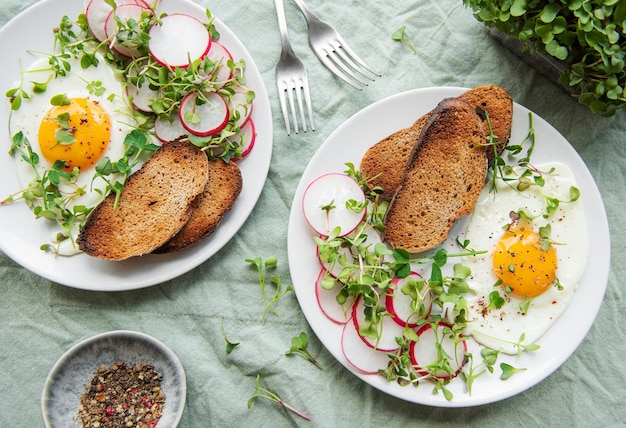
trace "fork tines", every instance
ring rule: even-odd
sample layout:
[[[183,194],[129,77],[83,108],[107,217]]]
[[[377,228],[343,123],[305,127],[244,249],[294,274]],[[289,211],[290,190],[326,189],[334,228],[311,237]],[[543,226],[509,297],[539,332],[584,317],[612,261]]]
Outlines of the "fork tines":
[[[376,77],[380,77],[380,75],[369,68],[365,62],[360,58],[339,35],[336,41],[324,47],[320,47],[314,48],[314,52],[325,66],[338,77],[359,90],[368,85],[367,79],[374,81]]]
[[[306,74],[296,79],[289,79],[277,80],[278,92],[279,99],[288,135],[291,135],[291,124],[295,133],[299,133],[299,122],[300,122],[303,132],[307,132],[307,122],[305,116],[305,105],[308,115],[311,131],[315,130],[310,93],[308,83],[308,78]],[[298,110],[300,118],[298,121],[298,114],[296,110]]]

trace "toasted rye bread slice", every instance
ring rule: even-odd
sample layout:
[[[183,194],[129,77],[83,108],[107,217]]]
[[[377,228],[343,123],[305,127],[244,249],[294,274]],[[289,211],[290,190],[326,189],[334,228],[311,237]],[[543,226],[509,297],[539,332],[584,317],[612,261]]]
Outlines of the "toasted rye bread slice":
[[[379,185],[383,190],[381,197],[386,200],[390,201],[402,180],[406,163],[410,154],[418,140],[421,129],[431,112],[416,120],[413,124],[390,135],[369,148],[361,159],[360,170],[371,189]],[[494,133],[498,138],[496,149],[499,155],[508,142],[511,134],[513,103],[511,98],[507,91],[497,85],[482,85],[464,92],[459,97],[475,108],[488,111]],[[490,161],[495,156],[492,148],[488,153]],[[487,121],[484,126],[485,135],[489,135]]]
[[[370,189],[377,187],[382,187],[381,197],[388,201],[392,198],[396,190],[401,183],[408,157],[419,138],[420,132],[430,113],[421,117],[410,126],[395,132],[369,148],[361,159],[360,170]]]
[[[458,97],[474,107],[488,113],[493,133],[496,137],[496,145],[487,148],[487,153],[490,163],[495,155],[499,155],[508,143],[512,131],[513,115],[513,102],[511,97],[507,91],[500,87],[495,85],[482,85],[465,92]],[[490,136],[488,122],[484,121],[483,128],[485,135]],[[484,114],[480,113],[482,118],[484,119]]]
[[[457,98],[450,98],[442,101],[433,111],[424,125],[419,140],[409,158],[406,171],[401,184],[390,204],[385,219],[385,240],[395,248],[403,248],[411,253],[417,253],[433,248],[443,242],[447,237],[450,229],[459,217],[471,213],[483,186],[487,171],[488,162],[485,146],[481,144],[484,138],[482,123],[474,108],[467,103]]]
[[[158,253],[165,253],[177,251],[196,245],[214,232],[225,216],[233,207],[242,189],[243,179],[241,171],[236,162],[226,162],[221,159],[209,161],[209,177],[203,193],[196,198],[193,205],[193,212],[189,220],[179,232],[162,246],[153,252]]]
[[[114,208],[115,194],[110,194],[91,212],[77,238],[79,248],[88,255],[107,260],[122,260],[149,253],[164,244],[186,224],[191,214],[193,201],[204,190],[208,177],[208,159],[205,153],[195,146],[187,142],[172,142],[163,145],[152,155],[140,169],[129,177],[119,200],[118,206]]]

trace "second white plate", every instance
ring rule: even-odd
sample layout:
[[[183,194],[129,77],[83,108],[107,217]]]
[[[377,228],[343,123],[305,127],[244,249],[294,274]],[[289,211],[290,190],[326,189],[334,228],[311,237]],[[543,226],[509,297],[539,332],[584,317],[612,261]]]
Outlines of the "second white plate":
[[[475,380],[471,396],[467,391],[463,382],[458,378],[448,386],[455,398],[448,402],[441,393],[433,394],[433,386],[422,382],[418,388],[400,386],[376,375],[365,375],[355,370],[346,360],[341,350],[341,326],[332,322],[324,316],[316,302],[315,283],[320,267],[316,254],[312,231],[305,221],[301,207],[302,196],[307,185],[315,178],[325,173],[346,171],[345,162],[352,162],[358,169],[360,160],[369,147],[393,132],[410,125],[419,117],[431,110],[444,98],[458,96],[466,89],[450,87],[436,87],[400,93],[370,105],[356,114],[335,130],[317,151],[304,172],[294,197],[289,220],[288,241],[289,266],[298,301],[309,324],[329,352],[350,371],[373,387],[404,400],[426,405],[445,407],[464,407],[485,404],[508,398],[529,388],[554,372],[575,350],[586,335],[596,316],[604,296],[608,278],[610,254],[610,239],[607,218],[599,192],[593,178],[582,160],[567,140],[542,118],[533,113],[533,124],[537,140],[532,160],[536,163],[558,160],[567,164],[573,170],[584,201],[584,211],[587,219],[591,250],[585,274],[571,302],[563,314],[539,340],[540,350],[513,357],[512,366],[528,368],[503,382],[498,375],[484,375]],[[515,103],[511,143],[521,143],[528,130],[529,110]],[[508,360],[501,357],[500,362]]]

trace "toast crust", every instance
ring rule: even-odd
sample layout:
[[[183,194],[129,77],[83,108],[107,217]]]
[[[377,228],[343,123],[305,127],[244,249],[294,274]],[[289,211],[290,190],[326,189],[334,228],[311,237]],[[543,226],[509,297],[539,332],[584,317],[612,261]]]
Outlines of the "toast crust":
[[[408,158],[407,168],[403,177],[402,182],[389,205],[386,215],[384,239],[395,248],[403,248],[411,253],[419,253],[435,247],[445,241],[450,229],[459,217],[470,214],[483,187],[488,165],[486,148],[482,143],[484,136],[482,121],[476,113],[475,108],[459,98],[451,98],[444,100],[435,108],[422,128],[418,141]]]
[[[429,112],[415,121],[411,126],[397,131],[370,147],[361,159],[360,170],[370,189],[379,186],[383,189],[381,196],[384,200],[390,201],[401,183],[408,158],[419,138],[419,133],[432,112]],[[484,117],[483,111],[488,111],[493,131],[499,142],[496,146],[496,150],[499,155],[509,140],[512,126],[513,102],[508,92],[499,86],[489,84],[476,87],[468,90],[459,96],[473,107]],[[491,162],[495,155],[493,148],[488,148],[488,157]],[[483,126],[485,136],[489,135],[488,123],[484,121]]]
[[[194,200],[193,211],[189,220],[181,230],[162,246],[153,252],[158,253],[167,253],[181,250],[196,245],[214,232],[227,214],[234,206],[243,186],[243,179],[241,171],[236,162],[226,162],[221,159],[209,160],[208,179],[204,191]]]
[[[118,205],[114,208],[115,194],[111,193],[91,212],[79,233],[77,240],[80,250],[91,256],[108,260],[122,260],[146,254],[161,246],[179,231],[187,222],[191,215],[195,198],[204,190],[208,177],[208,159],[205,153],[195,146],[186,142],[172,142],[163,145],[148,159],[140,169],[129,177],[119,199]]]

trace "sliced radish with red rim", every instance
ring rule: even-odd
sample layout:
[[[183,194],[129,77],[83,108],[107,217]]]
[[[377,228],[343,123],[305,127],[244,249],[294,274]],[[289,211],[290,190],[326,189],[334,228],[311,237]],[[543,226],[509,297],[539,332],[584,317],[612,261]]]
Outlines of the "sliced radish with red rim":
[[[132,68],[129,72],[128,83],[126,87],[127,96],[131,99],[134,108],[144,112],[151,113],[153,110],[151,106],[152,102],[159,97],[159,92],[151,88],[146,77],[141,83],[135,84],[131,83],[130,78],[136,76],[136,69]]]
[[[203,94],[193,92],[185,96],[181,103],[179,111],[179,117],[183,127],[189,132],[197,136],[211,136],[221,131],[228,123],[229,111],[227,104],[223,97],[214,92],[210,92]]]
[[[242,136],[244,143],[241,149],[241,158],[233,159],[236,161],[240,160],[246,157],[252,150],[255,144],[257,135],[255,126],[253,120],[248,120],[241,128]],[[234,138],[233,136],[228,138]]]
[[[250,89],[244,86],[236,87],[235,92],[231,97],[229,101],[229,106],[235,125],[241,127],[247,123],[251,116],[253,107],[253,103],[248,101],[248,93]]]
[[[341,340],[341,346],[342,352],[348,363],[357,370],[362,373],[371,375],[378,374],[378,370],[385,370],[389,362],[389,358],[386,352],[379,351],[365,344],[355,329],[353,323],[348,322],[343,325]]]
[[[445,380],[451,379],[457,376],[462,369],[466,360],[467,344],[464,340],[457,344],[451,337],[451,333],[446,333],[445,330],[451,328],[447,323],[439,322],[434,329],[431,324],[425,324],[418,330],[417,334],[420,339],[416,342],[412,342],[409,346],[409,353],[412,364],[417,372],[422,376],[427,376]],[[442,363],[438,349],[439,345],[446,354],[450,357],[447,362],[452,373],[439,367]]]
[[[355,300],[354,296],[348,296],[344,303],[340,304],[337,299],[343,287],[342,284],[327,274],[326,270],[322,268],[315,283],[316,298],[319,306],[323,314],[331,321],[338,324],[344,324],[349,320],[352,313],[352,306]],[[325,279],[333,282],[333,288],[326,288],[322,286]]]
[[[339,278],[341,274],[345,267],[339,259],[339,257],[345,257],[345,263],[349,264],[353,264],[355,260],[350,246],[346,245],[341,245],[337,250],[337,258],[330,261],[326,260],[322,260],[319,250],[320,250],[320,246],[316,246],[316,251],[317,257],[320,263],[324,269],[328,271],[329,274],[335,278]]]
[[[176,68],[174,67],[184,68],[188,67],[190,63],[204,57],[210,49],[211,43],[210,35],[203,23],[194,17],[184,14],[172,14],[161,17],[161,24],[154,25],[149,32],[150,38],[148,44],[149,51],[155,60],[165,67]]]
[[[341,236],[349,235],[361,223],[365,215],[365,209],[358,212],[346,206],[347,202],[352,200],[364,205],[366,199],[363,190],[354,179],[343,173],[328,173],[317,178],[309,184],[303,195],[302,206],[306,221],[319,235],[329,236],[332,230],[339,226]]]
[[[427,285],[423,284],[423,288],[419,293],[419,298],[416,290],[414,290],[416,297],[415,303],[413,298],[410,294],[406,294],[401,290],[411,279],[416,280],[422,279],[421,275],[415,272],[411,272],[409,276],[405,278],[400,278],[396,277],[391,280],[392,285],[387,291],[385,302],[386,309],[396,323],[401,326],[408,326],[412,328],[417,327],[417,321],[429,314],[432,304],[432,297]],[[413,305],[415,305],[415,311]]]
[[[395,323],[391,317],[387,316],[383,316],[376,327],[378,336],[374,338],[362,334],[361,327],[367,326],[369,322],[366,319],[364,301],[362,296],[357,299],[352,310],[352,320],[354,327],[364,343],[368,346],[383,352],[394,352],[400,347],[396,341],[396,337],[402,337],[404,328]]]
[[[212,40],[207,56],[211,61],[215,62],[216,69],[212,73],[213,80],[217,83],[224,83],[232,78],[232,71],[228,66],[227,62],[233,60],[232,54],[230,52],[225,46],[218,42]]]
[[[118,26],[118,19],[124,25],[131,20],[138,22],[142,19],[142,14],[147,11],[151,12],[151,9],[142,6],[133,2],[133,3],[118,5],[115,10],[112,10],[106,18],[104,28],[107,39],[111,39],[113,43],[112,48],[122,56],[134,58],[140,55],[138,48],[133,44],[124,39],[124,30]]]
[[[165,118],[157,117],[154,124],[155,134],[160,141],[165,143],[177,140],[188,135],[188,131],[183,127],[178,115],[174,114],[169,118]]]

